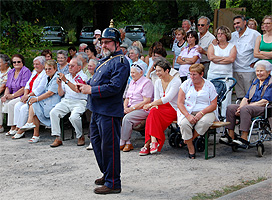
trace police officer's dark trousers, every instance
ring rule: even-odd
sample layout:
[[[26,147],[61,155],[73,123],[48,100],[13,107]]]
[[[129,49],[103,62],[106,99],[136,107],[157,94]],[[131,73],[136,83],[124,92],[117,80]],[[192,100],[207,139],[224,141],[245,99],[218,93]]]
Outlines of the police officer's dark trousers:
[[[109,188],[116,189],[121,188],[120,171],[121,173],[120,154],[120,141],[121,117],[114,117],[102,115],[97,113],[93,113],[90,127],[91,135],[91,140],[93,148],[99,167],[105,178],[105,185]]]

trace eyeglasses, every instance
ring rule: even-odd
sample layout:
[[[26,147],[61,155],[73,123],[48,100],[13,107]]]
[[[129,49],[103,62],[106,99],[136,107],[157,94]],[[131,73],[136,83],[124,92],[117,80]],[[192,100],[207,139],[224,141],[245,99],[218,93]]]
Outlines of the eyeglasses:
[[[272,24],[272,22],[268,23],[262,23],[262,25],[268,25]]]
[[[49,71],[53,69],[54,68],[46,68],[43,70],[48,71]]]
[[[101,41],[101,45],[104,45],[102,44],[107,45],[111,42],[113,42],[113,40],[109,40],[111,41]]]
[[[21,61],[14,61],[11,63],[15,64],[18,63],[18,64],[23,62]]]
[[[196,24],[199,26],[204,27],[206,25],[204,24]]]

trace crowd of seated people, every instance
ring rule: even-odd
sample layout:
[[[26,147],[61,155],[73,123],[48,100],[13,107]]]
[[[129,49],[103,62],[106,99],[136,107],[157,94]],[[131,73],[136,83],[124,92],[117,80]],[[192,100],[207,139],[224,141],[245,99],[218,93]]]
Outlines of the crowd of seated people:
[[[173,122],[177,120],[181,130],[182,137],[187,145],[190,158],[195,158],[195,151],[192,140],[199,135],[203,135],[216,118],[216,103],[217,95],[214,87],[209,80],[219,77],[233,77],[237,79],[236,94],[238,99],[244,98],[240,105],[231,105],[231,92],[223,104],[223,116],[232,123],[227,127],[228,135],[220,139],[226,143],[235,142],[241,145],[246,143],[248,128],[248,120],[242,117],[242,136],[238,139],[234,137],[234,118],[245,115],[247,108],[256,108],[258,114],[262,114],[264,104],[271,100],[271,91],[270,76],[272,59],[272,18],[270,14],[264,17],[262,24],[264,31],[263,36],[256,30],[257,22],[253,18],[247,22],[243,16],[236,16],[233,20],[235,30],[232,34],[227,26],[219,26],[215,33],[215,38],[208,30],[210,21],[207,17],[201,16],[197,24],[198,33],[189,29],[178,28],[175,32],[176,36],[173,46],[174,57],[171,65],[165,58],[167,54],[161,42],[154,42],[150,48],[147,56],[143,56],[143,48],[140,42],[124,43],[123,48],[131,68],[131,77],[124,98],[124,115],[120,141],[120,149],[127,153],[134,148],[130,140],[133,127],[145,120],[145,143],[139,154],[143,155],[154,154],[161,151],[165,140],[164,130]],[[72,46],[68,48],[68,52],[64,50],[57,50],[56,62],[50,49],[43,50],[42,54],[33,60],[34,69],[32,73],[25,64],[25,58],[19,54],[12,55],[11,61],[7,55],[0,54],[0,92],[1,96],[0,109],[0,132],[4,132],[3,121],[3,113],[7,113],[7,125],[11,128],[6,134],[16,140],[25,136],[24,131],[34,129],[33,137],[28,142],[33,143],[40,141],[39,124],[51,127],[52,135],[56,136],[55,141],[49,146],[56,147],[62,145],[60,134],[59,119],[71,111],[70,121],[75,129],[78,140],[77,145],[81,146],[85,144],[81,121],[82,114],[86,111],[86,104],[87,96],[79,93],[77,89],[77,83],[86,82],[92,78],[100,59],[103,55],[103,50],[98,39],[101,35],[101,30],[96,30],[93,44],[80,44],[79,48]],[[92,149],[91,142],[87,149]],[[207,70],[207,80],[204,78]]]

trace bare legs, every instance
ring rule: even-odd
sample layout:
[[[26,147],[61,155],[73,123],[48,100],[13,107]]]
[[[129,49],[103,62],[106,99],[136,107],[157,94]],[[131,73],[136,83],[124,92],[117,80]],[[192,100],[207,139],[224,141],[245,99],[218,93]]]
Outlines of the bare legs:
[[[145,147],[149,149],[150,145],[150,143],[158,142],[157,141],[157,139],[153,136],[151,136],[151,139],[146,142],[144,146]]]
[[[195,154],[195,149],[193,144],[193,140],[200,135],[194,130],[193,137],[191,139],[187,140],[184,141],[185,144],[187,144],[187,149],[188,147],[189,154]]]
[[[32,105],[30,105],[29,108],[29,114],[28,118],[27,123],[33,123],[36,127],[34,128],[34,132],[33,136],[37,136],[38,138],[39,134],[39,127],[40,123],[37,117],[34,112]],[[17,127],[16,126],[16,131],[18,131],[17,134],[21,134],[25,131],[23,131]]]

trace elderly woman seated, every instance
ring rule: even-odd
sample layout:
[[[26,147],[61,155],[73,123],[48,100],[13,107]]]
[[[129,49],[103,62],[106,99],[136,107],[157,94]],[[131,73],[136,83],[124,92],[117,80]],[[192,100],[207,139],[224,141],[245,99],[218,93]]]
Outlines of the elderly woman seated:
[[[228,134],[220,138],[220,142],[229,144],[234,143],[240,145],[247,145],[250,143],[247,140],[249,129],[251,125],[251,118],[254,117],[264,115],[265,109],[265,105],[270,101],[272,101],[272,79],[270,73],[272,69],[272,64],[265,60],[259,60],[254,66],[257,78],[253,80],[253,81],[247,93],[240,103],[240,105],[236,104],[232,104],[227,107],[227,111],[226,120],[231,123],[225,127],[228,129]],[[241,137],[236,138],[234,132],[234,128],[236,124],[236,119],[240,117],[240,131],[242,132]]]
[[[29,79],[31,75],[31,71],[25,66],[25,61],[24,57],[20,54],[16,54],[12,56],[12,63],[14,68],[8,71],[6,86],[5,90],[4,95],[1,99],[0,106],[0,128],[2,128],[3,118],[2,112],[3,113],[8,113],[8,120],[7,125],[12,127],[11,128],[6,134],[6,136],[14,135],[16,133],[14,121],[14,110],[15,104],[21,100],[21,96],[23,95],[25,86]]]
[[[44,69],[44,65],[46,61],[45,57],[43,56],[39,56],[35,58],[34,57],[33,63],[34,69],[30,78],[26,84],[25,88],[24,89],[24,94],[21,98],[20,101],[15,104],[14,111],[14,123],[16,126],[15,131],[18,132],[19,128],[20,128],[27,122],[28,116],[28,109],[29,107],[27,103],[28,99],[33,96],[37,96],[44,90],[46,83],[47,79],[45,70]],[[14,136],[11,138],[15,139],[19,139]]]
[[[150,103],[153,99],[154,88],[151,80],[143,76],[144,72],[144,63],[137,63],[132,64],[131,69],[131,74],[132,80],[129,85],[124,103],[124,111],[125,115],[122,121],[121,133],[120,146],[120,150],[127,152],[133,149],[133,145],[131,144],[130,139],[132,132],[132,128],[140,123],[147,118],[149,112],[144,110],[143,111],[143,106],[148,103]]]
[[[144,75],[145,73],[146,72],[148,67],[146,63],[140,59],[141,54],[140,53],[140,49],[136,46],[131,46],[128,48],[129,56],[129,57],[132,61],[134,63],[136,62],[141,63],[142,67],[143,65]]]
[[[189,154],[189,159],[195,159],[195,149],[193,144],[193,140],[200,135],[204,135],[205,133],[213,123],[217,117],[214,112],[217,107],[217,95],[216,90],[213,84],[203,78],[204,72],[204,65],[200,64],[194,64],[189,67],[190,79],[184,81],[180,87],[177,104],[178,106],[178,123],[184,141],[188,148]]]
[[[178,92],[181,81],[180,79],[172,76],[169,73],[171,69],[171,65],[166,59],[161,57],[156,59],[158,59],[154,65],[156,70],[156,74],[160,79],[157,80],[155,84],[154,95],[154,102],[144,105],[144,110],[150,110],[149,114],[146,121],[145,132],[145,144],[139,153],[140,156],[144,156],[150,154],[154,154],[161,151],[165,140],[165,136],[164,131],[171,123],[177,119],[177,104]]]
[[[51,125],[50,120],[50,116],[49,114],[52,108],[54,108],[56,104],[60,102],[60,97],[58,94],[58,85],[56,80],[57,78],[57,65],[55,61],[53,60],[49,60],[45,62],[45,69],[47,77],[44,90],[38,95],[30,98],[27,103],[28,103],[29,107],[29,114],[27,122],[24,126],[22,126],[14,136],[15,140],[20,138],[24,135],[24,131],[29,130],[34,128],[34,132],[33,136],[29,141],[29,143],[37,143],[39,140],[39,127],[40,123],[41,123],[46,126],[50,127]]]

